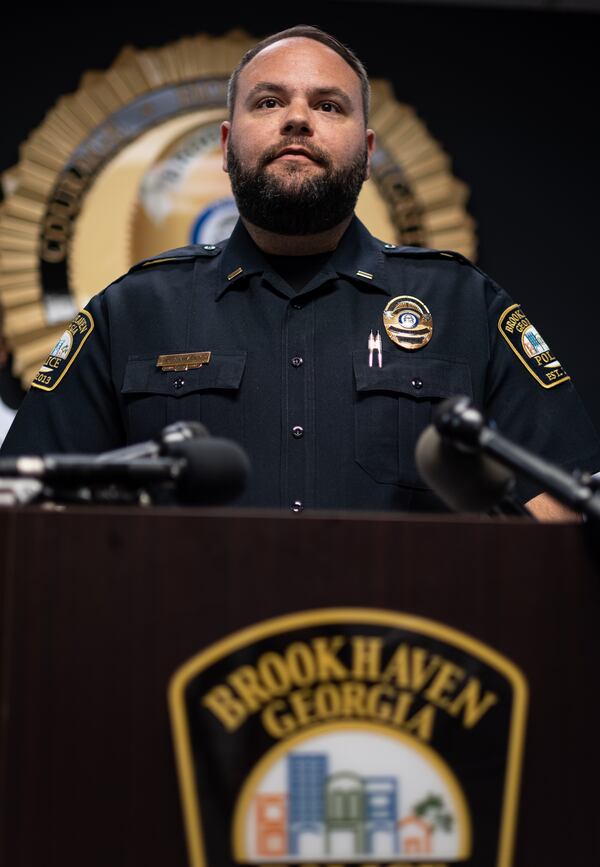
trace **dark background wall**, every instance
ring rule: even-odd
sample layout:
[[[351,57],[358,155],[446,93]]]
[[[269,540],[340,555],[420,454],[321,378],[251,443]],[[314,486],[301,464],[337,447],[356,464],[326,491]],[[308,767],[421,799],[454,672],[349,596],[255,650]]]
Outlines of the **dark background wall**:
[[[193,18],[180,7],[161,7],[159,16],[129,7],[83,6],[67,14],[17,12],[10,34],[5,28],[1,64],[3,131],[0,141],[0,170],[17,163],[19,146],[60,95],[76,89],[82,71],[107,68],[126,42],[140,48],[162,45],[181,36],[203,32],[218,35],[238,26],[258,37],[297,23],[314,23],[334,33],[358,52],[372,76],[391,79],[399,100],[411,103],[453,159],[454,173],[471,187],[470,212],[477,219],[480,244],[478,263],[519,301],[570,372],[596,425],[600,429],[600,372],[595,357],[600,315],[598,252],[600,164],[596,137],[600,16],[587,13],[393,4],[382,2],[308,2],[290,12],[262,3],[234,15],[222,4],[197,6]]]

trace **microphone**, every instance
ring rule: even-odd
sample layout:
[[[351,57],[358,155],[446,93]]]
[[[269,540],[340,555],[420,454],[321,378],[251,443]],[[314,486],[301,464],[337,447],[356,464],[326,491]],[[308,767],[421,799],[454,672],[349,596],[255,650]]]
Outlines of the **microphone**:
[[[587,474],[572,475],[506,438],[490,425],[486,425],[482,414],[473,405],[468,397],[456,396],[441,403],[434,414],[434,425],[445,441],[460,452],[468,454],[483,452],[499,463],[540,484],[544,490],[572,509],[582,512],[595,520],[600,520],[600,497],[595,495]]]
[[[19,479],[34,479],[44,483],[51,496],[59,496],[68,492],[77,499],[94,499],[90,487],[121,485],[128,490],[149,485],[167,485],[182,503],[197,505],[214,505],[226,503],[240,494],[243,490],[250,472],[250,463],[245,451],[236,443],[230,440],[210,437],[202,424],[180,422],[165,428],[154,441],[150,441],[99,455],[81,454],[54,454],[0,459],[0,477],[15,477]],[[106,500],[106,489],[99,499]],[[139,455],[135,459],[130,456],[135,452]]]
[[[237,497],[244,489],[251,470],[249,458],[244,450],[235,442],[227,439],[207,437],[206,439],[184,439],[177,443],[171,443],[169,447],[170,455],[184,462],[185,469],[178,477],[176,491],[180,500],[185,503],[196,505],[217,505],[226,503]]]
[[[418,440],[415,453],[416,464],[421,475],[426,482],[450,509],[459,512],[486,512],[496,507],[509,497],[514,487],[515,479],[512,473],[496,461],[480,453],[461,451],[443,440],[434,426],[430,425],[423,431]],[[516,501],[512,501],[515,506],[506,510],[513,514],[518,513],[528,514],[525,509],[520,509]]]

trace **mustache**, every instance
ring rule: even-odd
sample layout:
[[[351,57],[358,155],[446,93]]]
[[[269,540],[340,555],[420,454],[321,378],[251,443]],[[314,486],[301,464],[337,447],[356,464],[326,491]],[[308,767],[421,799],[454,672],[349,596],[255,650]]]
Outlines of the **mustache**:
[[[331,161],[329,155],[324,150],[301,137],[292,137],[282,142],[267,149],[262,155],[259,162],[259,168],[263,168],[279,156],[282,150],[289,147],[299,147],[305,150],[315,162],[327,168],[331,168]]]

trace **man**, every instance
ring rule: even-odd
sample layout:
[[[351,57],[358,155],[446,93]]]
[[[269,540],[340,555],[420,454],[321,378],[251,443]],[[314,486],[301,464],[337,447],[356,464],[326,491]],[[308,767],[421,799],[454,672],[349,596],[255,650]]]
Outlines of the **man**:
[[[230,81],[230,119],[222,125],[224,168],[229,174],[241,217],[228,243],[182,248],[140,263],[92,300],[61,338],[41,369],[5,443],[4,452],[101,451],[153,437],[164,425],[179,419],[200,419],[214,435],[232,437],[247,448],[254,472],[242,504],[289,507],[297,513],[307,507],[417,510],[440,508],[417,474],[413,454],[418,434],[430,421],[432,405],[456,393],[468,394],[495,419],[505,434],[568,468],[600,466],[600,444],[565,372],[525,315],[498,286],[459,255],[399,247],[375,240],[352,214],[361,185],[368,176],[375,135],[367,126],[369,90],[364,67],[338,40],[314,28],[300,27],[271,36],[245,55]],[[534,485],[522,484],[518,494],[539,517],[556,518],[568,513]],[[188,369],[175,369],[180,355],[187,355]]]

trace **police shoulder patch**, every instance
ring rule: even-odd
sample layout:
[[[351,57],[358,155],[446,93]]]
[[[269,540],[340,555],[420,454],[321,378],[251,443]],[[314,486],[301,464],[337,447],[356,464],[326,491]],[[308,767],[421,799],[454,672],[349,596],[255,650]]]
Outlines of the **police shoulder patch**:
[[[83,346],[85,342],[94,329],[94,323],[92,315],[84,309],[79,312],[68,326],[48,355],[32,382],[32,387],[47,391],[53,391],[61,381]]]
[[[512,350],[536,381],[543,387],[548,389],[571,379],[556,358],[540,334],[527,317],[519,304],[514,304],[504,310],[498,321],[498,329]]]

